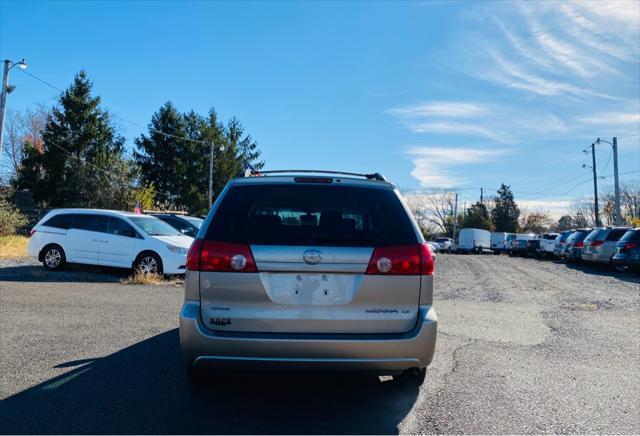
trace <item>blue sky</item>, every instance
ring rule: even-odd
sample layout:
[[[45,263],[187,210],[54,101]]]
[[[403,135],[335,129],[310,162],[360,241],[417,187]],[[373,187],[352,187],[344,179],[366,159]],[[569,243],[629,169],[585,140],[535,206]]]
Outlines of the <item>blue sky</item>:
[[[640,79],[640,2],[608,2],[378,2],[232,2],[0,2],[0,7],[0,58],[27,59],[29,72],[63,89],[79,69],[86,68],[105,107],[119,117],[119,125],[130,147],[159,106],[169,99],[182,111],[193,109],[204,114],[213,105],[225,119],[235,114],[258,142],[269,168],[315,168],[365,172],[379,171],[404,189],[459,187],[463,200],[476,201],[481,186],[491,193],[503,182],[510,184],[524,207],[561,212],[575,198],[592,193],[589,169],[580,168],[591,160],[581,152],[597,138],[620,137],[620,170],[623,180],[640,180]],[[14,68],[10,81],[18,87],[9,97],[9,110],[20,110],[39,102],[54,104],[58,93]],[[602,176],[612,175],[610,147],[603,143],[596,152]],[[599,182],[604,186],[612,184],[610,177]]]

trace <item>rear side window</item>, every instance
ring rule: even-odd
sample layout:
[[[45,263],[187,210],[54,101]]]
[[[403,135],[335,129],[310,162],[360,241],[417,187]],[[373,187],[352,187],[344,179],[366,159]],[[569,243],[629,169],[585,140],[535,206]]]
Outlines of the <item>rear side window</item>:
[[[620,240],[620,241],[629,242],[640,242],[640,230],[628,230],[623,236]]]
[[[107,217],[107,233],[115,235],[126,236],[131,237],[135,237],[136,233],[134,229],[127,223],[123,220],[118,218],[112,217]]]
[[[206,239],[224,242],[270,245],[323,245],[346,246],[384,246],[417,244],[417,240],[411,222],[395,192],[386,189],[303,185],[262,185],[234,186],[227,192],[206,233]]]
[[[92,214],[74,214],[70,228],[73,228],[83,230],[101,232],[106,232],[106,217],[102,215]]]
[[[53,217],[46,221],[43,225],[45,226],[63,229],[68,229],[70,225],[71,218],[71,214],[60,214]]]
[[[610,231],[605,240],[608,241],[617,241],[626,233],[627,229],[614,229]]]
[[[580,242],[584,241],[584,240],[590,232],[591,231],[580,231],[580,232],[573,233],[575,234],[571,237],[571,242]]]

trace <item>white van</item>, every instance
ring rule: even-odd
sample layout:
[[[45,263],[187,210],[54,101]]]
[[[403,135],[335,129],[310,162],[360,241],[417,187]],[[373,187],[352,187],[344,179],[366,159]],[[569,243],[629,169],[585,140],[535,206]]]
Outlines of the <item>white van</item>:
[[[506,252],[510,247],[511,243],[516,237],[515,233],[499,232],[492,232],[491,235],[491,248],[495,254],[499,254],[502,252]]]
[[[474,252],[480,253],[485,249],[490,249],[491,245],[491,234],[489,231],[481,229],[465,228],[460,230],[458,241],[458,251],[463,253]]]
[[[109,210],[79,209],[55,209],[46,214],[32,229],[28,247],[28,255],[41,261],[46,269],[53,270],[63,269],[66,263],[75,263],[127,268],[133,268],[143,273],[172,274],[186,274],[186,256],[193,239],[183,234],[165,222],[152,216]]]

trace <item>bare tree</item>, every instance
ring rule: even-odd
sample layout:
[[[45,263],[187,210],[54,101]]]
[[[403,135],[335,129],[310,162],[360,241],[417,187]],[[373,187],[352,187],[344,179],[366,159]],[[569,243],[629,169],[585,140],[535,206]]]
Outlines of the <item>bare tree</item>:
[[[531,212],[524,210],[521,213],[519,221],[520,232],[525,233],[542,233],[548,230],[553,223],[553,221],[548,212],[539,210]]]
[[[424,227],[435,233],[451,235],[453,231],[453,211],[455,194],[451,192],[442,191],[440,192],[417,192],[405,194],[405,199],[411,211],[421,227]]]
[[[31,143],[37,148],[43,148],[42,132],[46,124],[49,111],[44,104],[40,103],[33,108],[25,110],[21,112],[9,112],[6,122],[6,138],[4,143],[9,162],[9,179],[16,175],[20,168],[24,154],[24,148],[26,143]]]
[[[595,225],[595,207],[593,199],[588,197],[583,197],[574,201],[570,208],[571,214],[573,217],[577,227],[591,227]]]

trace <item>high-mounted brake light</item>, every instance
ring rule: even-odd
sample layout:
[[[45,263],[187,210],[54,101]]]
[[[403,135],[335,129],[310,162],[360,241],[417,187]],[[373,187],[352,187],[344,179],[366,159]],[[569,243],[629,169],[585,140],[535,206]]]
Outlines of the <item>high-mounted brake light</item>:
[[[257,272],[256,264],[249,245],[228,243],[223,242],[205,241],[196,239],[192,244],[187,255],[187,270],[193,271],[216,272]]]
[[[373,253],[366,271],[368,275],[433,275],[434,263],[433,256],[429,247],[426,243],[419,245],[403,246],[381,247],[374,249]]]

